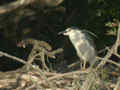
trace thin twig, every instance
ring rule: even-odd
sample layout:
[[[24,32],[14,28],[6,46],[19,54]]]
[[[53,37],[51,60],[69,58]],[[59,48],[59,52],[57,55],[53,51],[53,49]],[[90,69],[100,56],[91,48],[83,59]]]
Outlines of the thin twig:
[[[97,66],[96,70],[97,69],[105,65],[105,64],[109,59],[112,55],[113,54],[117,53],[118,46],[120,45],[120,23],[119,23],[117,35],[117,39],[115,43],[110,50],[108,47],[108,51],[104,58],[103,62],[102,60],[101,63]]]
[[[107,62],[115,65],[119,67],[120,69],[120,64],[117,63],[109,59],[107,59]],[[104,58],[99,57],[95,57],[99,60],[104,60]]]

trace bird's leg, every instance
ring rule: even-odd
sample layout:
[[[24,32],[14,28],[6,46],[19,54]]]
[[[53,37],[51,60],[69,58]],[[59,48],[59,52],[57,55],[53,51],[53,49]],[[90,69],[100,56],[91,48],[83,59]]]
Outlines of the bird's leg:
[[[84,60],[81,61],[81,67],[80,65],[81,69],[81,70],[85,70],[86,68],[86,61]]]
[[[87,69],[86,68],[86,60],[83,60],[83,70]]]
[[[80,66],[81,69],[83,69],[83,61],[81,61]]]

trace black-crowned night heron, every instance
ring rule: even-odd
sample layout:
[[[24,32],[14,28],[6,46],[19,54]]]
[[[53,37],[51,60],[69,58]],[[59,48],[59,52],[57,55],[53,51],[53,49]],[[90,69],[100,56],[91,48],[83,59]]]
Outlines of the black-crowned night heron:
[[[91,66],[92,65],[93,65],[96,60],[96,51],[94,45],[93,40],[89,34],[91,33],[92,34],[91,32],[85,30],[81,30],[75,27],[71,27],[69,28],[68,28],[64,31],[59,33],[59,34],[63,34],[64,35],[69,36],[69,38],[73,45],[76,50],[77,54],[80,59],[80,61],[81,59],[83,63],[82,64],[82,68],[84,68],[85,70],[86,62],[89,62]]]

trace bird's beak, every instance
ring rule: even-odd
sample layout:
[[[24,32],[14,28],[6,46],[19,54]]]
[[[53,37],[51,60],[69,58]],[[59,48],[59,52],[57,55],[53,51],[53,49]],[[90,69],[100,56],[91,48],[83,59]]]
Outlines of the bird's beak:
[[[57,34],[59,35],[63,34],[64,36],[65,31],[62,31]]]
[[[57,34],[60,35],[63,34],[61,35],[66,35],[67,31],[62,31]]]

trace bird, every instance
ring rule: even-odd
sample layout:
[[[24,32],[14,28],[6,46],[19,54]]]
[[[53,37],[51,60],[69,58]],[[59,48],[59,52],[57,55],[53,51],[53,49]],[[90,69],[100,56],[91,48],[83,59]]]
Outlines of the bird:
[[[74,47],[78,56],[80,59],[82,63],[81,66],[82,69],[86,69],[86,64],[88,61],[91,66],[96,62],[96,51],[94,41],[90,35],[90,34],[95,35],[91,32],[86,30],[82,30],[76,27],[70,27],[68,28],[64,31],[58,33],[59,35],[62,34],[66,36],[68,36]]]

